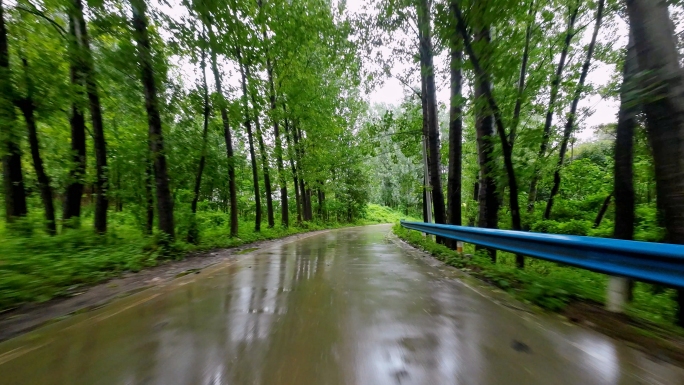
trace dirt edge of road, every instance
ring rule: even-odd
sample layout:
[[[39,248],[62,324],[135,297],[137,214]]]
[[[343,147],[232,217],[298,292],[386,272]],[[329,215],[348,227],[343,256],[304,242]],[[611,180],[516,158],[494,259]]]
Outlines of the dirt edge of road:
[[[55,298],[43,303],[35,303],[27,304],[11,310],[0,313],[0,342],[10,339],[50,323],[59,321],[71,316],[100,308],[113,301],[139,292],[146,289],[167,284],[176,279],[186,275],[196,273],[208,267],[237,260],[248,256],[256,251],[278,243],[288,243],[327,232],[332,230],[317,230],[277,239],[259,241],[228,249],[221,249],[189,254],[185,259],[176,261],[166,261],[157,266],[145,269],[136,273],[128,272],[119,277],[108,280],[86,288],[81,288],[70,296]]]
[[[447,265],[430,254],[412,245],[390,232],[388,236],[389,241],[393,242],[403,249],[422,257],[425,262],[433,266],[447,269],[454,273],[454,278],[460,279],[472,289],[500,304],[513,309],[533,314],[543,314],[560,316],[569,322],[595,331],[620,341],[643,353],[654,361],[665,362],[684,368],[684,336],[676,331],[668,329],[653,323],[623,314],[610,313],[601,304],[588,302],[575,302],[568,304],[561,313],[551,313],[533,305],[521,302],[509,294],[488,283],[470,275],[455,267]]]

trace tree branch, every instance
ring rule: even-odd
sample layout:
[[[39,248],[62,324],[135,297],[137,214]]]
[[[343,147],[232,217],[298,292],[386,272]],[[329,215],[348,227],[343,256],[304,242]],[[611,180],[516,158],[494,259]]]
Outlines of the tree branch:
[[[49,22],[62,37],[65,37],[67,33],[65,29],[55,21],[47,16],[42,12],[34,5],[29,2],[26,3],[30,4],[34,9],[33,10],[17,5],[15,8],[41,18]]]

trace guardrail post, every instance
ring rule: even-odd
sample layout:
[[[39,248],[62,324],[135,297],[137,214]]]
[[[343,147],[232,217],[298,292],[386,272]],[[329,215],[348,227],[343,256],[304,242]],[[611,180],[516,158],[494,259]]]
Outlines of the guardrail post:
[[[622,277],[611,276],[608,283],[607,302],[606,301],[607,310],[616,313],[623,313],[625,305],[628,301],[629,297],[629,279]]]

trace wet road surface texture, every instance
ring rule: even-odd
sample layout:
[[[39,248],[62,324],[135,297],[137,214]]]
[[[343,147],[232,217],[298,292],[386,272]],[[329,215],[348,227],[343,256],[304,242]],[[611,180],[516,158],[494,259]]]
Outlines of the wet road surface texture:
[[[269,384],[323,385],[344,384],[583,384],[684,384],[684,370],[655,360],[607,337],[566,323],[553,316],[540,316],[495,302],[461,281],[451,269],[427,264],[421,257],[387,241],[388,225],[335,230],[289,243],[277,243],[231,264],[211,268],[176,280],[171,285],[149,289],[92,312],[73,317],[0,344],[0,384]]]

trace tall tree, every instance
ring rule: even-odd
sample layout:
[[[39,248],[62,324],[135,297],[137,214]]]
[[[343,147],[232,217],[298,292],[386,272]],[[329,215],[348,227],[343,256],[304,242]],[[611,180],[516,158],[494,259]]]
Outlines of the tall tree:
[[[209,37],[209,47],[211,55],[212,69],[216,90],[219,100],[219,106],[223,127],[224,138],[228,162],[228,175],[229,189],[230,211],[230,233],[231,237],[238,237],[238,220],[237,191],[234,152],[227,108],[222,86],[222,78],[219,70],[216,49],[216,39],[214,35],[210,20],[204,24],[207,26]]]
[[[146,14],[147,8],[144,0],[131,0],[132,16],[132,21],[140,68],[149,128],[149,148],[152,158],[154,173],[156,197],[157,198],[158,224],[160,230],[173,241],[175,233],[174,226],[173,203],[169,183],[160,112],[150,41],[148,33],[148,23]]]
[[[535,9],[535,0],[530,0],[525,37],[525,42],[523,50],[517,89],[516,99],[511,127],[508,137],[509,142],[512,148],[515,141],[517,129],[519,125],[525,89],[530,52],[530,46],[532,35],[532,28],[535,21],[536,14]]]
[[[435,223],[446,223],[445,205],[441,180],[441,175],[439,143],[439,127],[436,96],[435,75],[433,60],[433,52],[430,2],[427,0],[419,0],[416,9],[418,17],[419,46],[421,70],[421,77],[425,77],[425,99],[427,110],[428,123],[427,132],[429,158],[429,165],[432,199],[434,210],[434,217]]]
[[[638,111],[634,90],[634,78],[638,71],[638,66],[635,47],[632,34],[630,35],[623,73],[623,82],[620,94],[620,107],[618,115],[618,122],[616,131],[614,177],[615,214],[614,237],[618,239],[632,240],[634,235],[635,217],[635,198],[633,161],[634,155],[634,134],[637,123],[636,118]]]
[[[27,213],[26,195],[24,187],[20,147],[14,129],[16,114],[14,108],[14,91],[11,79],[8,42],[4,6],[0,0],[0,133],[3,146],[2,152],[3,174],[5,197],[5,208],[6,218],[9,223],[19,217],[24,217]]]
[[[86,147],[85,118],[83,108],[85,101],[84,89],[85,85],[85,62],[79,44],[81,31],[76,12],[72,4],[69,10],[69,48],[70,74],[72,97],[71,116],[70,116],[72,163],[69,175],[69,182],[66,189],[64,202],[63,217],[66,226],[80,226],[81,203],[84,187],[84,183],[86,172]],[[69,221],[73,218],[78,218],[77,222]]]
[[[459,4],[455,2],[452,5],[458,28],[463,40],[465,48],[470,58],[471,63],[475,72],[477,84],[481,90],[481,95],[486,103],[488,108],[488,114],[492,115],[500,141],[502,150],[505,169],[507,177],[509,192],[509,207],[511,214],[511,226],[513,230],[522,230],[519,206],[518,193],[518,186],[513,162],[512,145],[508,139],[501,112],[492,91],[490,76],[481,64],[480,58],[475,51],[471,42]],[[483,23],[478,28],[475,36],[486,49],[490,41],[489,26]],[[516,255],[516,267],[524,268],[524,257],[521,255]],[[482,182],[480,188],[483,189]]]
[[[301,200],[298,177],[298,171],[295,164],[295,153],[293,150],[292,141],[290,137],[289,121],[286,115],[284,121],[285,132],[287,144],[288,156],[292,174],[295,193],[296,202],[297,218],[297,222],[302,222],[302,207]],[[286,107],[283,102],[283,108],[285,114],[286,112]]]
[[[454,225],[461,225],[462,216],[461,209],[462,139],[462,67],[463,63],[462,56],[462,50],[458,31],[454,31],[451,40],[450,84],[451,88],[450,103],[449,146],[449,165],[447,191],[448,216],[448,223]]]
[[[540,177],[539,172],[540,164],[546,155],[550,139],[553,117],[556,106],[556,102],[559,92],[562,78],[566,63],[567,57],[571,44],[572,40],[576,33],[575,28],[576,20],[579,12],[580,4],[580,0],[574,0],[574,7],[569,7],[570,12],[566,34],[555,75],[552,78],[550,94],[542,135],[542,139],[537,158],[534,164],[534,168],[528,194],[528,211],[533,212],[537,196],[537,186]]]
[[[260,232],[262,211],[259,188],[259,180],[252,128],[252,120],[251,120],[248,100],[247,77],[245,65],[242,59],[241,50],[237,46],[235,51],[240,71],[242,90],[243,94],[242,99],[244,119],[244,125],[247,132],[253,181],[253,186],[255,205],[255,231]]]
[[[254,111],[254,120],[255,124],[257,141],[259,148],[264,178],[264,187],[266,196],[267,210],[267,215],[268,227],[270,228],[274,227],[274,213],[272,197],[272,189],[269,166],[268,156],[264,142],[263,135],[259,115],[256,91],[253,87],[250,92],[252,104]],[[246,68],[248,79],[251,79],[250,74],[249,67]]]
[[[29,73],[29,67],[28,60],[24,57],[21,58],[24,69],[26,92],[26,96],[22,98],[17,98],[17,104],[23,115],[26,123],[30,148],[34,169],[45,211],[45,223],[48,234],[53,235],[57,233],[52,188],[50,184],[51,180],[45,170],[43,159],[41,155],[36,122],[35,113],[36,107],[34,97],[34,85]]]
[[[209,93],[206,75],[206,48],[203,47],[201,51],[200,67],[202,74],[203,113],[203,125],[201,151],[200,158],[193,191],[193,198],[191,204],[191,211],[193,215],[192,223],[193,229],[192,227],[188,234],[188,242],[193,243],[197,242],[196,225],[194,216],[197,211],[198,200],[199,201],[202,178],[206,162],[207,150],[207,144],[209,121],[211,110],[209,98]]]
[[[647,131],[653,151],[658,206],[666,231],[666,242],[684,244],[684,166],[684,72],[680,66],[673,24],[669,16],[667,4],[664,0],[626,0],[631,32],[633,35],[640,72],[644,72],[647,76],[640,85],[649,85],[642,92],[646,93],[642,103],[643,109],[648,121]],[[678,304],[677,323],[684,327],[684,292],[680,289],[678,293]]]
[[[479,178],[478,205],[479,208],[477,226],[485,228],[498,228],[498,221],[499,199],[494,171],[494,120],[484,101],[484,86],[480,80],[475,84],[474,100],[475,98],[475,121],[478,155],[478,160],[480,167]],[[496,250],[492,249],[486,249],[493,261],[496,261]]]
[[[552,189],[546,207],[544,214],[544,219],[549,219],[553,206],[555,197],[559,192],[561,180],[561,171],[565,158],[569,141],[571,136],[574,131],[577,111],[579,101],[584,90],[584,86],[591,62],[599,30],[602,22],[605,0],[599,0],[594,28],[591,40],[587,51],[587,55],[583,64],[581,74],[575,91],[567,121],[560,144],[559,159],[554,172],[554,179]]]
[[[94,151],[96,162],[96,172],[95,193],[96,197],[94,211],[94,226],[97,233],[104,234],[107,229],[107,211],[108,207],[107,188],[108,179],[107,174],[107,163],[106,144],[103,125],[102,110],[98,90],[93,59],[86,24],[83,13],[83,5],[81,0],[72,0],[70,19],[74,26],[76,34],[76,43],[83,73],[83,79],[89,103],[89,108],[92,124],[92,132],[94,144]]]

